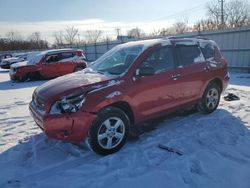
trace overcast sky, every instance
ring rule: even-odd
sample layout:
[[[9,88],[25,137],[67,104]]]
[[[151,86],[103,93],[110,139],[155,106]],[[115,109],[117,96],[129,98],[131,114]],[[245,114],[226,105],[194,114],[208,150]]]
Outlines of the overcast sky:
[[[8,31],[13,30],[18,31],[25,36],[34,31],[40,31],[44,38],[50,39],[54,31],[63,30],[66,26],[73,25],[79,28],[80,32],[84,33],[84,30],[99,29],[111,34],[114,32],[114,28],[119,27],[124,34],[129,29],[136,26],[143,29],[147,33],[159,28],[171,26],[175,21],[186,21],[190,24],[194,23],[205,16],[205,5],[208,0],[126,0],[120,1],[122,0],[0,0],[0,35],[4,36]]]

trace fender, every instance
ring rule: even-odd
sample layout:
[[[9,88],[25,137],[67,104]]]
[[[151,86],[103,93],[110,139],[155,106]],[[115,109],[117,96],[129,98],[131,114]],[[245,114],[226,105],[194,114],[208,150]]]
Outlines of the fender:
[[[206,89],[209,84],[213,82],[217,82],[218,83],[219,82],[220,89],[223,90],[223,83],[222,79],[223,81],[222,77],[218,76],[217,77],[213,77],[213,78],[207,81],[206,82],[203,87],[202,89],[202,93],[201,91],[199,98],[202,98],[202,96]]]

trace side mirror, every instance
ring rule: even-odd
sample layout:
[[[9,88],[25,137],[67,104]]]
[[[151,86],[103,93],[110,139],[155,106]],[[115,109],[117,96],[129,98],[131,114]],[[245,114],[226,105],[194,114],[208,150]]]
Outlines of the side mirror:
[[[146,67],[140,68],[138,72],[138,76],[142,77],[143,76],[151,76],[155,74],[155,71],[153,67],[148,66]]]

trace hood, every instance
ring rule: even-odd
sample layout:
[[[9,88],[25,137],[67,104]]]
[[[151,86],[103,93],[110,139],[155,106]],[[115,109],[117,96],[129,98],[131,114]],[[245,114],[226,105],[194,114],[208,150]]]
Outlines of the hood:
[[[11,65],[11,67],[16,68],[27,66],[29,66],[30,65],[28,61],[23,61],[21,62],[15,63]]]
[[[2,61],[14,61],[19,59],[15,57],[11,57],[11,58],[2,59]]]
[[[102,83],[109,80],[115,78],[113,77],[108,77],[102,74],[96,73],[85,73],[84,71],[80,71],[75,73],[74,73],[63,76],[52,80],[45,83],[37,88],[35,91],[38,96],[42,98],[46,101],[54,100],[54,98],[57,100],[65,96],[76,95],[76,94],[85,93],[88,91],[95,89],[101,86]]]
[[[19,61],[19,59],[15,57],[10,58],[2,59],[2,63],[9,64],[14,63]]]

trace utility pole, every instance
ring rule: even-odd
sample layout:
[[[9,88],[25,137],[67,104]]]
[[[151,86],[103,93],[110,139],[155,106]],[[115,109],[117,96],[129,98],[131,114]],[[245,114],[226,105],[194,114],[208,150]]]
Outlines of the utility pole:
[[[78,36],[77,48],[79,48],[80,40],[80,34],[78,32],[77,36]]]
[[[219,3],[221,3],[221,26],[223,29],[224,25],[224,4],[225,0],[219,0]]]

